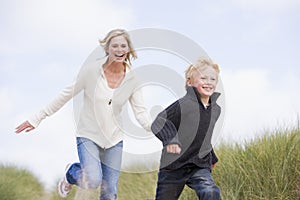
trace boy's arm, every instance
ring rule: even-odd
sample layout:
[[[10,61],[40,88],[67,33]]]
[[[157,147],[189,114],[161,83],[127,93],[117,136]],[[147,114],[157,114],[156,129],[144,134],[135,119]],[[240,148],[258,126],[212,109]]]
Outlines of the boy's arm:
[[[211,152],[212,156],[212,164],[214,165],[218,162],[218,158],[215,153],[213,148]]]
[[[179,111],[180,109],[179,104],[177,101],[159,114],[153,122],[151,126],[151,129],[155,136],[162,141],[164,147],[165,146],[171,144],[176,144],[181,145],[178,139],[177,131],[178,129],[181,116]]]
[[[211,152],[212,158],[212,170],[214,168],[216,163],[218,162],[218,158],[215,153],[213,148]]]

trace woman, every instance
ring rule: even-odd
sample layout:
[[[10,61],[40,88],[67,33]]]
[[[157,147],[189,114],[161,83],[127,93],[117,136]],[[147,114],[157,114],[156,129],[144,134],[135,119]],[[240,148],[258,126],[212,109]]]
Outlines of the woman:
[[[57,111],[74,96],[83,90],[84,91],[83,104],[77,125],[77,131],[76,135],[77,147],[80,163],[67,164],[65,177],[59,182],[58,191],[61,197],[67,197],[73,184],[85,189],[96,188],[101,185],[101,192],[100,199],[116,199],[117,193],[118,181],[121,163],[123,143],[122,139],[123,133],[120,126],[122,122],[121,115],[122,108],[129,99],[130,103],[136,118],[143,128],[150,132],[151,121],[149,115],[143,104],[142,94],[138,87],[138,83],[136,75],[130,68],[130,60],[137,57],[128,34],[125,30],[116,29],[109,32],[103,40],[100,40],[100,44],[104,49],[107,56],[103,59],[99,59],[83,67],[74,83],[64,89],[50,104],[23,123],[16,128],[16,133],[27,132],[35,129],[44,118],[53,114]]]

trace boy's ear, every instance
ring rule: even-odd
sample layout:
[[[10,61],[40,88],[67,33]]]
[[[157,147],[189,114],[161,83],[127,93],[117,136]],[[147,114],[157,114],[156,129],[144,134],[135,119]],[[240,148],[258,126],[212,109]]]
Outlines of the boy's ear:
[[[192,86],[191,79],[189,77],[186,81],[186,85],[188,86]]]

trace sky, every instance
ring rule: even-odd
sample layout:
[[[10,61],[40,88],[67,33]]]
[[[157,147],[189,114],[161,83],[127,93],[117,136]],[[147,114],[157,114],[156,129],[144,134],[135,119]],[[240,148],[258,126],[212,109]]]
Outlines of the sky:
[[[43,121],[37,129],[29,133],[16,135],[14,128],[48,103],[68,84],[72,81],[88,57],[98,46],[98,40],[104,37],[109,30],[121,28],[131,31],[149,28],[174,32],[175,34],[182,35],[197,44],[219,65],[222,90],[224,100],[223,109],[224,118],[220,126],[217,144],[224,142],[246,142],[271,130],[295,126],[299,123],[300,103],[299,87],[300,83],[300,63],[299,59],[300,45],[299,37],[300,33],[300,2],[296,0],[267,0],[263,1],[229,0],[207,1],[203,0],[179,1],[143,1],[133,0],[129,1],[79,0],[25,0],[0,0],[0,118],[1,122],[0,162],[4,164],[12,164],[31,170],[48,188],[53,187],[62,174],[66,163],[78,161],[74,136],[75,128],[72,102],[68,102],[64,107],[52,116]],[[151,62],[172,68],[182,77],[187,64],[178,57],[152,49],[152,51],[138,51],[137,65]],[[177,97],[158,85],[155,91],[145,87],[145,102],[153,107],[153,95],[162,95],[162,103],[158,104],[163,107]],[[131,144],[142,151],[143,145]],[[187,49],[187,53],[194,53],[192,49]]]

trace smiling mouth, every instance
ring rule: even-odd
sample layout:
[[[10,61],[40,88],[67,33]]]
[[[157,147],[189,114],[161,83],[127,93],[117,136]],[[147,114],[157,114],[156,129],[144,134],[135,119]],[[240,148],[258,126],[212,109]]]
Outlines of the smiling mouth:
[[[203,87],[203,89],[207,91],[210,91],[214,88],[208,87]]]
[[[121,58],[125,56],[125,54],[115,54],[116,57]]]

